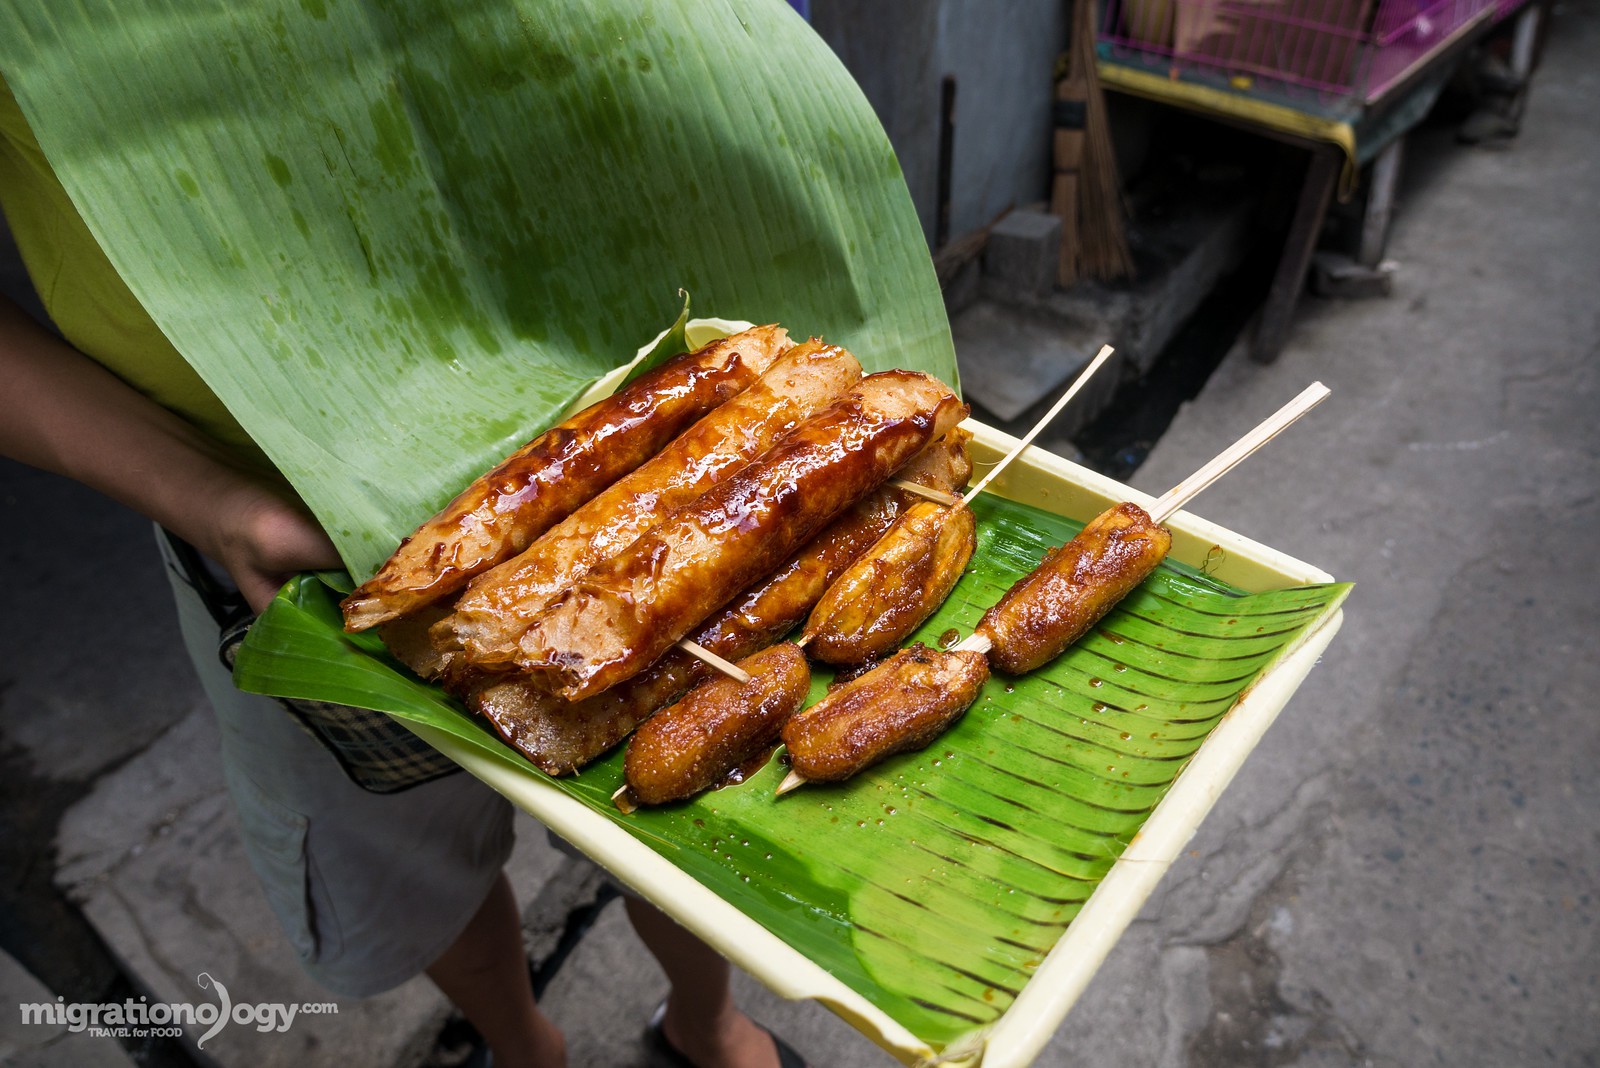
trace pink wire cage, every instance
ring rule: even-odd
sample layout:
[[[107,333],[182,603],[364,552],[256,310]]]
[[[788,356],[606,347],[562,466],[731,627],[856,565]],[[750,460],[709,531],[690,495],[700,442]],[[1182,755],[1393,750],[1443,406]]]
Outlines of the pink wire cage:
[[[1492,11],[1502,15],[1521,0],[1107,0],[1100,36],[1116,54],[1137,53],[1146,58],[1166,58],[1173,77],[1191,71],[1221,75],[1243,89],[1261,79],[1291,90],[1309,91],[1326,100],[1366,103],[1376,100],[1464,26]]]

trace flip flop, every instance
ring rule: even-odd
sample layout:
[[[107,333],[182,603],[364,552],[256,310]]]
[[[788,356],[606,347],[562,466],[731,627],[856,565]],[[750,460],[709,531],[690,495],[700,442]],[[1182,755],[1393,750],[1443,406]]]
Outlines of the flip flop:
[[[645,1047],[651,1056],[652,1068],[697,1068],[694,1064],[667,1039],[661,1026],[667,1003],[663,1000],[654,1011],[644,1034]],[[784,1041],[770,1030],[757,1023],[758,1027],[773,1040],[781,1068],[808,1068],[804,1058]]]

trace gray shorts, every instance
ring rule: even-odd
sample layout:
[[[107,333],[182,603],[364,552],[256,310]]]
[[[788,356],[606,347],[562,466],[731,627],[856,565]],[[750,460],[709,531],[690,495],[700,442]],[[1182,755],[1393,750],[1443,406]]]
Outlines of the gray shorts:
[[[219,626],[161,538],[185,644],[220,723],[224,772],[248,856],[273,909],[308,973],[330,990],[351,997],[372,996],[417,976],[450,946],[482,904],[510,854],[513,845],[512,808],[505,799],[466,773],[452,774],[397,793],[373,794],[351,783],[333,756],[275,700],[238,691],[217,655]]]

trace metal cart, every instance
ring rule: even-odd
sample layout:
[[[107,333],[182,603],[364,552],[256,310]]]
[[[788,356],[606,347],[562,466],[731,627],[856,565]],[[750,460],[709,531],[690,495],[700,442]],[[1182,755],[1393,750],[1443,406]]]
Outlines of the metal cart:
[[[1508,18],[1517,17],[1510,67],[1525,82],[1531,69],[1542,6],[1523,0],[1106,0],[1098,46],[1098,70],[1104,86],[1224,121],[1304,149],[1309,157],[1293,219],[1252,346],[1253,358],[1269,363],[1280,354],[1331,198],[1353,193],[1362,167],[1372,164],[1355,266],[1376,272],[1384,255],[1405,134],[1426,116],[1465,51]]]

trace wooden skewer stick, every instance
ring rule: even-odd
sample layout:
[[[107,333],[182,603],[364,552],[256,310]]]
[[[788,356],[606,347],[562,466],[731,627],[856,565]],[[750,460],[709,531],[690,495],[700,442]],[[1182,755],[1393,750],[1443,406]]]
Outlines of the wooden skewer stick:
[[[1114,349],[1109,345],[1104,345],[1093,360],[1077,377],[1066,391],[1008,454],[1004,456],[964,498],[968,503],[976,497],[1014,460],[1021,454],[1079,391],[1113,353]]]
[[[1152,520],[1159,524],[1172,516],[1203,490],[1318,404],[1331,393],[1321,382],[1314,382],[1291,401],[1190,476],[1179,483],[1156,501],[1150,512]]]
[[[612,794],[611,798],[619,811],[625,815],[632,814],[639,807],[628,784],[625,782]]]
[[[1105,345],[1043,417],[1033,426],[1019,443],[993,467],[974,489],[963,496],[932,489],[902,479],[891,479],[889,484],[948,506],[971,501],[1008,465],[1027,448],[1038,435],[1082,388],[1092,376],[1114,352],[1113,346]]]
[[[888,480],[890,485],[914,494],[947,506],[953,506],[961,502],[962,498],[958,495],[931,488],[906,480],[896,478]]]
[[[792,769],[775,790],[775,796],[782,796],[808,783],[808,781]]]
[[[677,643],[679,648],[712,667],[718,671],[740,683],[749,683],[752,677],[738,666],[689,639],[683,639]]]
[[[991,651],[993,644],[989,638],[977,633],[973,633],[953,647],[951,651],[956,652],[976,652],[986,655]]]

